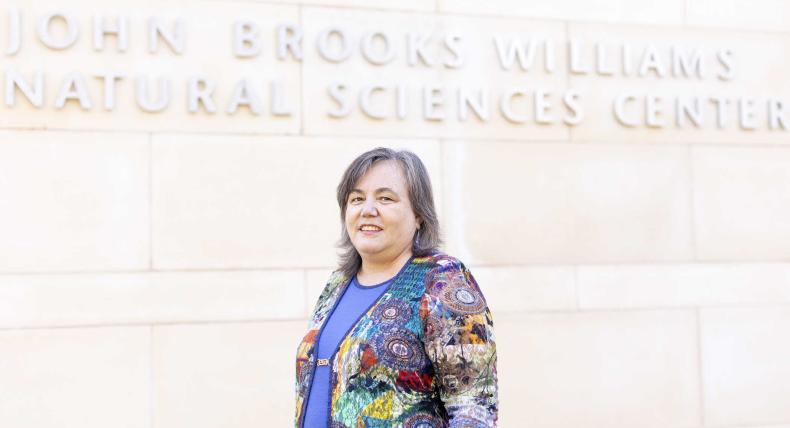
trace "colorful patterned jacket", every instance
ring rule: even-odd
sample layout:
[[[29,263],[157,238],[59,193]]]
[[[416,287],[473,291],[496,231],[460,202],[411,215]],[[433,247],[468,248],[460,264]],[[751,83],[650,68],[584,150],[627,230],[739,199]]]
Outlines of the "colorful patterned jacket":
[[[333,273],[319,298],[309,322],[307,333],[298,346],[296,364],[296,404],[295,427],[302,428],[303,419],[316,363],[330,366],[330,403],[328,428],[362,428],[367,427],[390,428],[461,428],[496,427],[498,412],[497,360],[491,312],[473,276],[459,260],[442,253],[411,259],[379,299],[373,303],[346,335],[332,358],[317,362],[315,354],[322,326],[350,282],[339,270]]]

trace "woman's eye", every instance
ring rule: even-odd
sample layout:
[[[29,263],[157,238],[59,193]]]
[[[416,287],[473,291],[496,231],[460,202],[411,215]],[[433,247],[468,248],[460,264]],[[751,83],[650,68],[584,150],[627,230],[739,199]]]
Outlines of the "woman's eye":
[[[391,201],[392,201],[392,199],[388,197],[384,196],[385,197],[381,197],[382,200]]]
[[[356,200],[361,200],[361,198],[359,197],[352,197],[350,201],[352,203],[358,201]]]

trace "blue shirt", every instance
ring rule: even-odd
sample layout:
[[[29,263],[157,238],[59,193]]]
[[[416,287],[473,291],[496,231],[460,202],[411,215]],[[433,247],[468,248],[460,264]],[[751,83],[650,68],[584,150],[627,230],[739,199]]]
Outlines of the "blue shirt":
[[[348,332],[386,290],[398,275],[382,283],[369,286],[363,286],[358,283],[355,276],[326,322],[319,336],[317,356],[318,359],[330,359]],[[316,366],[305,413],[303,428],[327,428],[329,414],[330,386],[329,381],[331,366]]]

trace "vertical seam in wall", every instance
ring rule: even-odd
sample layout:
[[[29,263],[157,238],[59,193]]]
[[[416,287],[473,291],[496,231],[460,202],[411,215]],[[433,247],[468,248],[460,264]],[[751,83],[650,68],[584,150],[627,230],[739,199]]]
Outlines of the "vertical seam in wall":
[[[703,353],[701,327],[701,310],[699,307],[695,309],[696,321],[696,331],[697,353],[698,388],[699,412],[699,421],[700,427],[705,427],[705,411],[704,392],[703,359],[702,351]]]
[[[438,173],[437,181],[436,182],[440,184],[440,189],[439,200],[441,211],[441,216],[439,219],[440,228],[439,226],[440,234],[440,238],[443,238],[446,245],[446,224],[445,220],[447,216],[445,196],[446,192],[446,184],[444,178],[444,164],[445,160],[444,153],[444,141],[441,139],[437,139],[439,152]]]
[[[464,251],[466,247],[463,241],[466,235],[462,233],[453,233],[453,230],[447,227],[451,215],[455,215],[457,221],[456,225],[460,223],[460,228],[464,227],[464,217],[463,213],[451,213],[454,204],[451,200],[454,191],[453,186],[459,183],[452,183],[449,174],[451,174],[453,168],[461,168],[461,165],[450,164],[448,158],[449,144],[463,144],[460,142],[451,142],[443,138],[439,138],[439,156],[440,154],[439,181],[441,184],[441,190],[442,218],[439,219],[445,225],[443,234],[445,251],[448,250],[447,246],[451,243],[450,234],[454,235],[456,247],[452,251],[458,251],[462,257],[471,256],[471,253]]]
[[[310,301],[309,294],[308,273],[308,269],[303,269],[303,281],[304,299],[303,316],[308,317],[310,315],[308,311],[310,310],[309,303],[310,305],[309,299]]]
[[[149,325],[149,348],[148,350],[149,366],[149,424],[150,428],[154,428],[155,424],[155,399],[154,376],[154,358],[153,343],[154,329],[153,325]]]
[[[148,190],[149,194],[148,197],[149,201],[148,212],[148,218],[149,222],[148,226],[149,250],[148,270],[153,271],[153,195],[153,150],[152,137],[153,133],[148,133]]]
[[[570,41],[570,32],[569,28],[570,24],[570,21],[564,21],[564,28],[566,49]],[[567,65],[563,70],[566,74],[565,85],[565,89],[566,91],[570,90],[571,84],[570,80],[571,74]],[[574,142],[574,127],[570,125],[564,124],[564,125],[568,131],[568,142]],[[556,62],[556,56],[555,59]]]
[[[579,265],[573,265],[573,273],[574,287],[576,311],[581,311],[580,299],[579,284],[578,273],[579,269]]]
[[[682,22],[684,26],[688,26],[688,5],[690,0],[684,0],[683,5],[683,11]]]
[[[299,97],[300,100],[299,105],[299,116],[300,128],[299,135],[304,136],[305,121],[304,106],[305,102],[304,73],[304,63],[306,59],[306,52],[304,40],[304,31],[302,30],[302,58],[299,62],[299,88],[300,92]],[[300,29],[304,29],[303,20],[303,7],[300,3],[298,6],[298,21]]]
[[[692,261],[698,261],[699,259],[697,245],[696,214],[694,172],[693,164],[694,160],[693,151],[693,145],[689,143],[687,147],[688,177],[689,218],[689,221],[692,256]]]
[[[439,215],[440,235],[442,242],[441,249],[446,252],[447,236],[446,207],[446,200],[445,196],[446,192],[446,184],[444,174],[444,165],[445,161],[444,152],[444,142],[442,138],[437,138],[439,153],[439,175],[436,180],[440,187],[441,192],[435,195],[435,198],[438,198],[441,209],[441,214],[437,213]]]

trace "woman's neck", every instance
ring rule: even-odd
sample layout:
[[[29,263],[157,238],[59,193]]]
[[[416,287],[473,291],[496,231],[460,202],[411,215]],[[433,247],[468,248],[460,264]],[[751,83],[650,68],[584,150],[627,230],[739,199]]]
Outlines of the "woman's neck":
[[[360,283],[366,285],[378,284],[391,278],[399,272],[412,255],[411,249],[409,248],[394,259],[386,261],[373,260],[363,257],[361,266],[357,274],[357,278]]]

